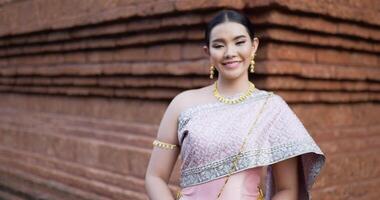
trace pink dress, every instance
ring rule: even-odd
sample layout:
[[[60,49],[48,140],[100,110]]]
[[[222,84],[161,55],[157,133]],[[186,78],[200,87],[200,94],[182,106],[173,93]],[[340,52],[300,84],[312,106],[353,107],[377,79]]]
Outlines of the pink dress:
[[[258,191],[257,187],[262,167],[266,166],[265,186],[263,186],[267,200],[272,199],[275,192],[275,182],[272,170],[272,164],[297,156],[298,163],[299,191],[298,200],[311,200],[310,190],[325,161],[325,157],[320,149],[301,122],[285,101],[278,95],[262,90],[257,89],[244,101],[237,104],[225,104],[218,101],[193,106],[182,111],[178,119],[178,138],[181,149],[181,177],[180,184],[183,196],[182,200],[215,200],[223,184],[225,179],[235,166],[235,170],[223,191],[221,196],[223,200],[245,200],[257,198]],[[235,157],[239,155],[238,161],[234,164]],[[245,140],[245,148],[240,150]],[[250,129],[254,121],[258,122]]]
[[[258,190],[257,186],[260,184],[261,167],[250,169],[234,174],[230,177],[228,182],[223,190],[220,200],[231,200],[235,199],[244,200],[256,200],[258,196]],[[182,198],[179,200],[216,200],[220,190],[222,187],[227,177],[223,177],[209,182],[198,185],[192,186],[182,189]]]

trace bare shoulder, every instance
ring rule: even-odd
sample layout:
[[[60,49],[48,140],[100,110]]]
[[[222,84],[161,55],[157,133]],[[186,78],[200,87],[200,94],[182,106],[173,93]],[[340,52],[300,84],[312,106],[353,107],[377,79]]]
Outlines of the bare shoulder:
[[[187,108],[195,105],[209,102],[213,100],[212,92],[212,88],[209,84],[208,86],[202,87],[202,88],[186,90],[180,93],[174,97],[171,104],[173,104],[173,108],[178,114],[183,110]]]

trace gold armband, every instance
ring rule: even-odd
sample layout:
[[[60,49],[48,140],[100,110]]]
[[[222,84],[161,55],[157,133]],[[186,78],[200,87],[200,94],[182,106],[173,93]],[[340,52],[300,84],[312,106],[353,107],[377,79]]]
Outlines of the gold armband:
[[[159,141],[160,140],[154,140],[153,142],[153,146],[164,149],[174,150],[173,149],[177,148],[177,145],[175,145]]]

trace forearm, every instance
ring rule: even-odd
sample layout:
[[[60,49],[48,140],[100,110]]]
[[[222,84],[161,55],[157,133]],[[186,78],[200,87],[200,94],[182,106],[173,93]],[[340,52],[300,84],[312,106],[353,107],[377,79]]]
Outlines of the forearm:
[[[163,200],[161,199],[170,200],[174,200],[174,198],[166,182],[164,182],[161,178],[157,177],[147,177],[145,181],[145,184],[148,195],[150,200]]]
[[[277,191],[273,198],[271,199],[274,200],[297,200],[297,192],[291,189],[285,189]]]

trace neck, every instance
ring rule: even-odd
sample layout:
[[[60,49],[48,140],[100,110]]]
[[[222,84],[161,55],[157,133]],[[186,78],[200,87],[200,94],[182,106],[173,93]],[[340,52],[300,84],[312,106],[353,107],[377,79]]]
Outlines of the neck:
[[[247,91],[249,87],[249,81],[248,76],[246,76],[243,78],[232,80],[228,80],[219,78],[217,81],[218,87],[218,92],[223,96],[232,96],[238,94],[243,93]]]

